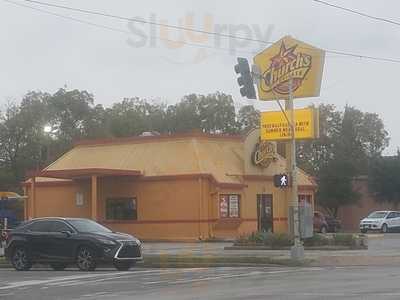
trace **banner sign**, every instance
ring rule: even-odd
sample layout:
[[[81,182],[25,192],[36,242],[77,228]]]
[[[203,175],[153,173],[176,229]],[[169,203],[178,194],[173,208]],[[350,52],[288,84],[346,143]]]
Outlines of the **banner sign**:
[[[292,136],[291,129],[285,116],[282,111],[274,111],[270,112],[261,112],[261,140],[278,141],[291,139]],[[319,137],[319,121],[318,110],[314,108],[308,108],[304,109],[294,109],[296,126],[295,127],[295,139],[314,139]],[[290,112],[286,110],[286,116],[290,119]]]
[[[289,99],[289,82],[292,78],[292,88],[293,98],[299,98],[319,96],[324,63],[325,53],[324,51],[302,42],[294,39],[290,36],[286,36],[254,57],[254,63],[259,71],[258,94],[258,99],[263,100]]]

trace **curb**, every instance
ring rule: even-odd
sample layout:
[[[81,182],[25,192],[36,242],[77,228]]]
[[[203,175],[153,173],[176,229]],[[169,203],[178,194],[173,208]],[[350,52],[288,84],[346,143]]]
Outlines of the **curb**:
[[[337,246],[317,246],[307,247],[307,246],[303,248],[306,251],[342,251],[355,250],[353,251],[362,250],[366,250],[369,248],[365,247],[361,247]],[[223,248],[225,249],[223,250],[262,250],[267,251],[280,250],[289,251],[290,247],[273,248],[264,246],[228,246]]]
[[[308,266],[314,261],[309,259],[300,261],[296,261],[289,259],[273,259],[269,257],[234,257],[224,256],[220,257],[186,256],[157,255],[155,256],[145,256],[144,261],[136,263],[138,267],[149,268],[192,268],[215,267],[283,267],[288,266],[292,267],[299,266]],[[11,268],[12,266],[8,262],[0,260],[0,269],[5,268]]]

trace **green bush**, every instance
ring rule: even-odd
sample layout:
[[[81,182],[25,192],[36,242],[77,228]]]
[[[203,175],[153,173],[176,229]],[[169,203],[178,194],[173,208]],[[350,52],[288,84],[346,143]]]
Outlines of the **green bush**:
[[[235,244],[246,245],[261,245],[268,246],[272,248],[277,248],[290,246],[293,242],[291,238],[287,234],[281,233],[274,233],[258,232],[254,232],[248,235],[244,235],[239,237]]]
[[[320,234],[314,234],[313,237],[304,239],[304,246],[325,246],[330,244],[330,240],[327,236]]]
[[[284,248],[289,247],[293,245],[293,240],[288,234],[284,233],[273,233],[257,232],[253,232],[253,233],[239,237],[235,244],[238,245],[261,245],[275,249]],[[313,237],[305,239],[303,241],[305,247],[313,247],[336,246],[354,247],[365,246],[365,242],[361,240],[357,235],[341,233],[335,234],[314,234]]]
[[[264,242],[263,240],[265,246],[269,246],[272,248],[278,248],[291,246],[293,244],[293,240],[287,234],[283,233],[266,233],[268,234],[265,234]]]
[[[355,239],[356,239],[354,235],[352,234],[348,234],[341,233],[337,234],[334,234],[333,239],[334,245],[343,246],[354,246],[356,242]]]

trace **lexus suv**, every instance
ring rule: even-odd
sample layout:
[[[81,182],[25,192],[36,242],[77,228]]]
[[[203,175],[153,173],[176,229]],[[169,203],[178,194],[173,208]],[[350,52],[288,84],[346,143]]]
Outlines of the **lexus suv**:
[[[63,270],[69,265],[76,264],[79,269],[83,271],[94,271],[98,263],[112,263],[116,269],[123,271],[128,270],[138,261],[142,259],[141,241],[131,235],[115,232],[92,220],[79,218],[38,218],[24,223],[10,232],[7,238],[7,243],[5,251],[6,258],[10,261],[14,268],[19,271],[28,270],[36,263],[49,264],[55,270]]]

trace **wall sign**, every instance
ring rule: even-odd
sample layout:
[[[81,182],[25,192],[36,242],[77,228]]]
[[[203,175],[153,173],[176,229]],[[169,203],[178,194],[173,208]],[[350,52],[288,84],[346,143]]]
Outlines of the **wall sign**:
[[[230,195],[229,198],[229,216],[234,218],[238,218],[239,216],[239,199],[238,195]]]
[[[220,198],[219,209],[220,207],[220,217],[223,218],[227,218],[228,216],[228,195],[221,195]]]
[[[254,165],[266,168],[274,161],[277,159],[277,155],[276,144],[272,142],[260,140],[255,146],[254,150],[252,154],[252,161]]]
[[[83,206],[84,204],[84,197],[82,192],[77,192],[76,195],[76,206]]]

